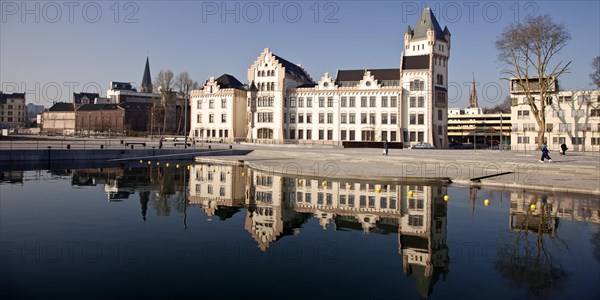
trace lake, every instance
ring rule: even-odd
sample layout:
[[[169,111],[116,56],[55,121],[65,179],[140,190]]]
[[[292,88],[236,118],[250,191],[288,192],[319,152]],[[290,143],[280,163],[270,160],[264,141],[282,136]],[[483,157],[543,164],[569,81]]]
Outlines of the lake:
[[[128,165],[64,169],[53,165],[50,169],[0,171],[0,298],[5,299],[32,299],[37,298],[88,299],[140,298],[153,299],[224,298],[304,299],[311,298],[413,299],[432,298],[481,299],[485,298],[594,299],[600,294],[600,201],[597,196],[439,186],[425,186],[405,183],[279,175],[240,166],[150,162],[140,161]]]

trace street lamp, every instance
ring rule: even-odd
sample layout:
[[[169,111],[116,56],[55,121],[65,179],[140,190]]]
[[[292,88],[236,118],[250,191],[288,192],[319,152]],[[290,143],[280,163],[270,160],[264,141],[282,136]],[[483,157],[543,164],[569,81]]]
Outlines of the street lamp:
[[[499,151],[502,151],[503,143],[503,120],[502,111],[500,111],[500,128]]]

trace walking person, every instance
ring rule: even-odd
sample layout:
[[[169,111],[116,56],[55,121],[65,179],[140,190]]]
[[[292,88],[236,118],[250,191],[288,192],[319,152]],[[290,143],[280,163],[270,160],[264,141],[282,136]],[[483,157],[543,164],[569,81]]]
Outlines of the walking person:
[[[161,149],[163,145],[164,138],[162,135],[159,140],[159,149]]]
[[[550,162],[552,162],[552,160],[550,156],[549,155],[549,151],[545,142],[541,148],[542,155],[540,161],[540,162],[544,162],[544,159],[546,159]]]
[[[566,150],[567,152],[568,148],[565,143],[562,143],[560,147],[561,149],[561,150],[560,154],[562,155],[566,155]]]
[[[384,140],[383,147],[383,155],[387,156],[388,154],[388,145],[387,140]]]

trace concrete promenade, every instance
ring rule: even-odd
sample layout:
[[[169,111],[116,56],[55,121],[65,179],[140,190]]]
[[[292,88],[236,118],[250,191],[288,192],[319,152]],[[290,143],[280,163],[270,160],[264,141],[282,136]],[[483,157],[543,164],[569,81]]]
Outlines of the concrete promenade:
[[[198,157],[197,161],[217,163],[235,163],[242,161],[249,166],[266,171],[294,176],[364,180],[408,181],[427,182],[450,182],[454,185],[495,187],[502,188],[590,194],[600,201],[600,152],[567,152],[567,156],[561,156],[555,151],[550,152],[553,162],[539,162],[540,155],[539,151],[459,150],[436,150],[390,149],[388,156],[382,156],[382,149],[347,149],[331,147],[305,147],[293,145],[273,145],[204,143],[194,145],[192,149],[202,149],[225,150],[231,146],[234,150],[254,150],[246,155],[220,156],[219,152],[215,152],[215,156]],[[9,147],[13,149],[35,149],[33,141],[23,141],[13,140]],[[123,149],[128,148],[114,139],[105,149]],[[45,142],[65,145],[66,141],[37,141],[39,149],[45,149]],[[184,148],[169,141],[163,145],[164,149]],[[157,141],[148,141],[147,148],[159,146]],[[127,138],[126,142],[144,141],[143,138]],[[0,150],[7,149],[6,141],[0,140]],[[71,142],[74,148],[81,147],[82,141]],[[94,142],[87,140],[86,147]]]

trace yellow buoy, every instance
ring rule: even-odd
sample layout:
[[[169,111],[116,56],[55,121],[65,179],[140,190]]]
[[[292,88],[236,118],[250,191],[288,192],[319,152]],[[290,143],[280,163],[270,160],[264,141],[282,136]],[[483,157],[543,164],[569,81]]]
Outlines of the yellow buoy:
[[[151,165],[151,161],[148,161],[148,165]]]
[[[380,193],[381,192],[381,188],[379,187],[377,187],[376,190],[377,193]]]
[[[142,164],[143,162],[143,160],[138,161]]]
[[[485,199],[484,201],[484,205],[487,206],[489,206],[490,202],[489,199]]]
[[[536,205],[535,204],[531,204],[530,207],[530,208],[532,211],[536,210]]]
[[[445,195],[443,199],[445,200],[443,201],[448,201],[449,200],[449,196],[447,195]]]
[[[181,166],[178,164],[176,164],[176,168],[179,168]]]
[[[408,196],[411,197],[413,196],[413,191],[408,190],[410,191],[408,191]]]
[[[167,162],[165,166],[168,167],[171,165],[168,163]]]
[[[327,182],[325,181],[323,181],[322,184],[323,187],[326,187],[327,186]]]

